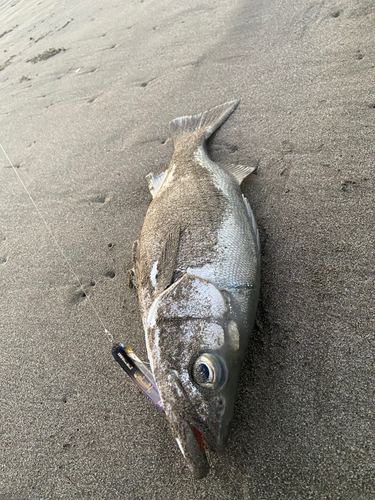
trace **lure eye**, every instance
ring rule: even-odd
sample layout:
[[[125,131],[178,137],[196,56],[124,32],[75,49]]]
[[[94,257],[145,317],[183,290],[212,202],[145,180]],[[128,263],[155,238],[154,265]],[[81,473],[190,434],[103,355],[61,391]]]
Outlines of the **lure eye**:
[[[199,385],[203,387],[210,388],[216,388],[223,383],[225,376],[224,369],[221,361],[218,356],[211,354],[204,354],[199,356],[195,362],[193,368],[193,378],[195,382]]]

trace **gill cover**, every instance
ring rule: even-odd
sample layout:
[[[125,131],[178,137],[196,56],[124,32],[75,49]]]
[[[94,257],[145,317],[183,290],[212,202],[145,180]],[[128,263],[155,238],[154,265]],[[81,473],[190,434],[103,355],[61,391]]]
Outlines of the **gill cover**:
[[[227,310],[227,305],[225,300],[218,288],[210,282],[204,279],[188,274],[184,274],[180,279],[173,284],[157,297],[150,309],[148,319],[148,326],[151,326],[156,320],[180,318],[215,318],[219,319],[223,318]]]

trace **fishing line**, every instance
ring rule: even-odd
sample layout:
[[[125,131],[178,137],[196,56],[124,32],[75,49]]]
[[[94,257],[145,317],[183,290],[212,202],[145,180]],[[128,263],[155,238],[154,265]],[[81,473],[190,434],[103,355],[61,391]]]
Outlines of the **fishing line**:
[[[62,248],[58,242],[52,230],[46,221],[42,213],[35,202],[31,194],[28,190],[20,176],[17,171],[14,165],[6,152],[1,143],[0,142],[0,146],[6,158],[9,162],[15,174],[29,198],[31,202],[37,211],[40,217],[51,236],[54,242],[60,253],[65,261],[69,271],[75,278],[80,288],[83,292],[89,303],[93,311],[97,317],[104,330],[109,342],[114,343],[113,337],[109,330],[106,327],[97,310],[93,304],[86,291],[83,286],[81,281],[71,265]]]

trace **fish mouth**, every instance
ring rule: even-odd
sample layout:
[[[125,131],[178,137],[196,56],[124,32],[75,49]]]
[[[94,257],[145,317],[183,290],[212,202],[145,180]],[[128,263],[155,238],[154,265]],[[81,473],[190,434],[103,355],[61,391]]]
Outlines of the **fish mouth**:
[[[185,420],[183,420],[181,426],[179,426],[179,431],[176,440],[188,466],[192,474],[195,479],[202,479],[209,473],[209,466],[206,455],[203,437],[200,431],[192,424]]]
[[[209,464],[206,455],[205,444],[208,444],[209,448],[218,452],[222,452],[225,447],[225,441],[213,438],[208,429],[204,428],[201,424],[194,419],[184,418],[179,426],[173,426],[174,434],[178,445],[192,474],[195,479],[202,479],[209,473]]]
[[[226,444],[226,436],[222,436],[220,431],[217,436],[213,433],[204,425],[200,422],[193,418],[187,418],[186,420],[189,424],[196,436],[198,443],[202,442],[203,450],[205,445],[208,445],[209,449],[219,453],[221,453],[224,451]]]

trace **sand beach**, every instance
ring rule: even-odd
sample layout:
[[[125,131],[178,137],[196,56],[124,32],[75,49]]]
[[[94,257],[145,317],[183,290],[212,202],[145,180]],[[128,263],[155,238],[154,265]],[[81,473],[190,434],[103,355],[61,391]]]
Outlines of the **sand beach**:
[[[375,319],[374,138],[375,116],[375,6],[372,0],[254,0],[250,1],[144,0],[106,1],[0,0],[0,142],[16,169],[19,179],[0,148],[0,500],[78,499],[175,500],[209,499],[222,500],[370,500],[375,498]],[[203,481],[192,479],[163,415],[142,394],[114,361],[104,326],[117,342],[129,344],[141,359],[147,358],[136,293],[126,285],[134,240],[138,238],[151,197],[144,177],[151,171],[159,173],[167,167],[174,149],[168,134],[168,122],[181,115],[195,114],[232,99],[241,99],[240,106],[210,141],[209,154],[219,164],[237,163],[258,166],[257,174],[243,186],[258,222],[262,251],[262,282],[257,321],[242,370],[233,425],[225,454],[207,453],[212,470]],[[84,283],[85,295],[79,287],[74,274]]]

